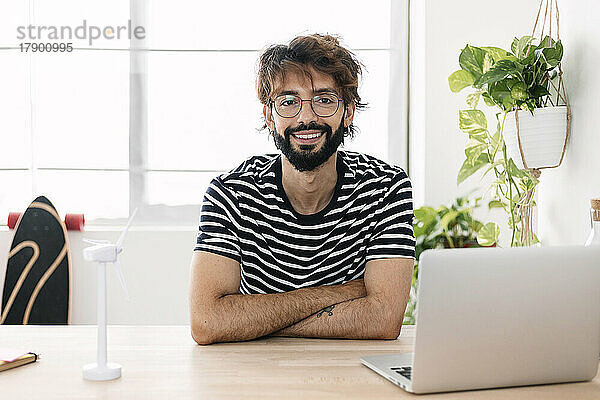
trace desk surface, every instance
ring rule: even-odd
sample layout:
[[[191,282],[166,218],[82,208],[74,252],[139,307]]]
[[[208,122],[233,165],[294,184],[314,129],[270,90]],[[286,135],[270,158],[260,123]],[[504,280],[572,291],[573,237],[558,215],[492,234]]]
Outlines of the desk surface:
[[[123,398],[127,399],[172,398],[179,400],[187,398],[234,399],[250,398],[283,399],[371,399],[400,398],[427,399],[431,397],[459,399],[481,398],[490,399],[600,399],[600,375],[590,382],[416,396],[406,392],[360,364],[360,356],[411,351],[414,335],[413,327],[404,327],[398,340],[374,341],[284,338],[268,338],[245,342],[199,346],[192,341],[188,326],[109,326],[108,331],[108,360],[122,364],[122,378],[107,382],[92,382],[82,379],[82,365],[96,361],[96,326],[0,326],[0,345],[41,353],[41,361],[0,373],[0,391],[2,399],[31,398],[57,399],[74,398]]]

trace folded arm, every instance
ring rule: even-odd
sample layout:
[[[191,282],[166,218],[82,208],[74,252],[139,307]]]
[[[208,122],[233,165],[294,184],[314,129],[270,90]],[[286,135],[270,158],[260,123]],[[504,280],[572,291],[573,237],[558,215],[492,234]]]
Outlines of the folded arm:
[[[237,294],[240,286],[240,265],[235,260],[208,252],[199,251],[194,253],[191,266],[190,295],[190,317],[192,338],[199,344],[248,340],[267,335],[294,324],[331,305],[366,296],[365,286],[362,279],[343,284],[300,289],[284,293],[243,295]]]
[[[368,261],[365,268],[364,280],[367,296],[360,298],[333,304],[302,320],[273,334],[275,336],[314,337],[360,339],[396,339],[400,333],[404,314],[410,290],[414,262],[412,258],[388,258]]]

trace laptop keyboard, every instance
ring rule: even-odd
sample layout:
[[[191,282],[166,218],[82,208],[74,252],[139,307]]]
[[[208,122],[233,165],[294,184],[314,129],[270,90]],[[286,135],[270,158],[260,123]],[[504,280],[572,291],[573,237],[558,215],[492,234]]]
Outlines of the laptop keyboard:
[[[391,367],[391,371],[392,370],[410,380],[411,380],[412,367],[408,366],[404,366],[406,367]]]

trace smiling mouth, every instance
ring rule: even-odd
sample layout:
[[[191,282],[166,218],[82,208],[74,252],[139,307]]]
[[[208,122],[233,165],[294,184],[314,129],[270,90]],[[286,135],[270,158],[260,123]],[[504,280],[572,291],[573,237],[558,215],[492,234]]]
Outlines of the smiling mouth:
[[[320,131],[310,130],[312,131],[302,131],[292,134],[297,141],[302,144],[309,144],[317,142],[324,134],[326,132]]]

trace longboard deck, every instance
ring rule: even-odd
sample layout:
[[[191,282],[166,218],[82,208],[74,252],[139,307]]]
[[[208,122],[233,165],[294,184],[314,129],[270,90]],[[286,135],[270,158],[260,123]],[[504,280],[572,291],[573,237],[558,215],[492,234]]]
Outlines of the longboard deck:
[[[51,202],[45,196],[39,196],[32,202],[18,221],[9,253],[2,297],[2,308],[0,316],[0,324],[66,324],[70,323],[71,290],[70,286],[71,264],[66,228]]]

